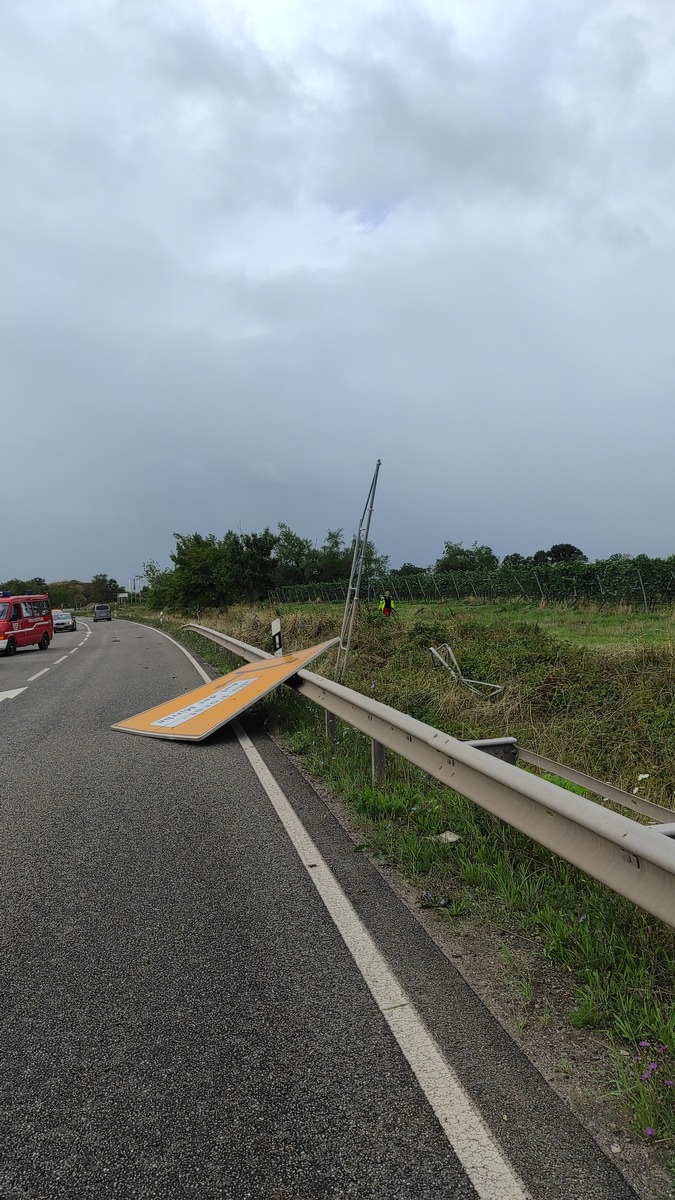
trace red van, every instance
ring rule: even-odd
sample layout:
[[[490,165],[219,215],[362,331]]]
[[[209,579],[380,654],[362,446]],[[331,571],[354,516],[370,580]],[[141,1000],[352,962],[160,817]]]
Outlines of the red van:
[[[49,646],[54,634],[51,607],[48,595],[33,595],[15,596],[5,592],[0,595],[0,652],[7,656],[14,655],[19,648],[35,645],[42,650],[46,650]]]

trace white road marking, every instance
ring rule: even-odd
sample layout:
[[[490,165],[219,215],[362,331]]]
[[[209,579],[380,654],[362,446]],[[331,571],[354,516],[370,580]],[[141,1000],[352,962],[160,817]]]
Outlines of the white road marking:
[[[75,646],[69,653],[70,654],[72,654],[76,652],[79,648],[79,646]]]
[[[236,720],[233,724],[239,742],[339,932],[464,1169],[481,1200],[527,1200],[528,1193],[483,1120],[452,1068],[443,1055],[406,992],[402,988],[328,866],[309,836],[278,784],[241,726]]]
[[[159,630],[154,631],[165,637],[175,646],[181,650],[191,663],[202,678],[204,682],[209,683],[214,681],[191,654],[187,649],[169,635]]]
[[[0,692],[0,702],[1,702],[7,699],[11,699],[15,698],[23,692],[27,687],[21,687],[16,689],[10,690],[4,692]]]
[[[48,672],[52,668],[47,667],[42,670],[33,676],[28,679],[27,682],[31,682],[37,679],[41,676]]]
[[[67,656],[66,654],[59,659],[54,661],[53,666],[57,665],[66,660]]]
[[[530,1200],[528,1192],[493,1137],[452,1068],[443,1055],[406,992],[402,988],[266,765],[236,720],[233,727],[240,743],[309,875],[419,1083],[443,1130],[481,1200]],[[156,629],[183,652],[205,682],[213,682],[208,674],[187,650],[168,634]]]

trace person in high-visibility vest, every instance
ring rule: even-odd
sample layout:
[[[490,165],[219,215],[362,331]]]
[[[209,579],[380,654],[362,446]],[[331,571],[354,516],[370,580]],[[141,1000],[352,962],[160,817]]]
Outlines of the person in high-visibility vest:
[[[387,616],[391,615],[394,608],[394,604],[389,591],[385,591],[384,595],[380,599],[379,606],[379,610],[383,615]]]

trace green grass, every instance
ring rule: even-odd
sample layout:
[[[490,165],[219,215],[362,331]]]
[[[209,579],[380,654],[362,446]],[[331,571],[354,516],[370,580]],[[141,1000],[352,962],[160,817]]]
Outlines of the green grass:
[[[362,823],[367,849],[397,867],[419,890],[419,902],[456,920],[483,914],[525,934],[536,955],[558,965],[570,976],[569,1026],[604,1030],[617,1048],[617,1090],[639,1135],[675,1155],[675,1104],[669,1082],[675,1074],[675,932],[405,761],[389,755],[385,779],[377,789],[371,785],[369,740],[340,722],[335,743],[325,741],[323,711],[284,687],[259,707],[266,723],[302,759],[309,773],[325,781],[350,804]],[[387,620],[364,606],[357,624],[346,684],[461,738],[514,735],[521,744],[631,790],[642,774],[641,795],[670,806],[675,775],[675,655],[671,638],[672,614],[617,614],[525,605],[444,604],[436,606],[398,606],[396,620]],[[310,645],[338,633],[342,613],[337,605],[283,606],[281,614],[286,650]],[[267,649],[273,610],[265,605],[202,615],[200,621]],[[450,642],[466,675],[506,685],[504,694],[491,702],[477,699],[432,665],[428,647]],[[163,626],[226,672],[240,662],[194,634],[180,633],[177,620],[165,619]],[[534,983],[526,973],[517,982],[528,1003]],[[437,838],[448,830],[460,836],[452,843]],[[325,656],[320,671],[330,676],[332,658]],[[645,1065],[644,1052],[662,1046]],[[142,620],[138,607],[130,616]]]
[[[672,610],[655,611],[609,612],[588,606],[543,605],[525,602],[504,602],[499,604],[473,604],[470,609],[475,618],[487,627],[505,623],[510,626],[516,621],[523,621],[535,625],[555,638],[580,646],[598,649],[632,648],[640,644],[647,646],[673,646],[675,642],[675,615]]]

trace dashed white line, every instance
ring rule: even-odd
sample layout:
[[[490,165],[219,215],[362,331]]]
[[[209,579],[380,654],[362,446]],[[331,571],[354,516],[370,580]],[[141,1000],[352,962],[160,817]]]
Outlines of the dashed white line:
[[[59,659],[55,661],[52,665],[54,666],[66,660],[67,656],[66,654]]]
[[[31,682],[37,679],[41,676],[48,672],[52,668],[47,667],[42,670],[28,679],[27,682]]]
[[[69,653],[70,654],[72,654],[76,652],[79,648],[79,646],[75,646]]]

